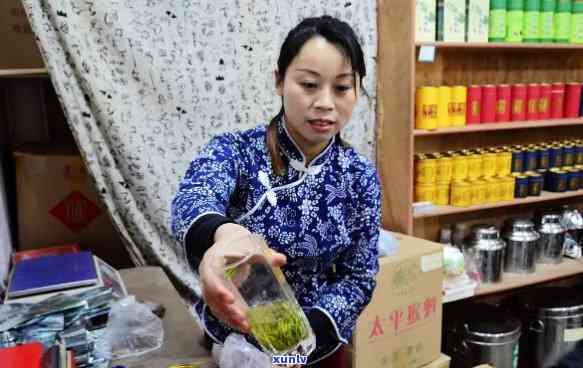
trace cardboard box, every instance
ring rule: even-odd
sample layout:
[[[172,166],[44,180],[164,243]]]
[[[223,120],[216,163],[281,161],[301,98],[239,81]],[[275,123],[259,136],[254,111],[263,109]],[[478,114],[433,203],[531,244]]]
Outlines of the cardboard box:
[[[440,357],[436,360],[428,364],[423,366],[423,368],[448,368],[450,367],[451,359],[450,357],[442,353]]]
[[[443,0],[443,15],[444,19],[443,24],[443,41],[448,42],[465,42],[466,18],[466,0]]]
[[[416,18],[415,33],[415,38],[416,42],[434,42],[436,39],[436,0],[417,0],[415,3]]]
[[[41,56],[25,12],[20,0],[2,0],[0,3],[0,45],[2,45],[2,51],[0,54],[0,69],[39,68],[45,67]]]
[[[104,207],[101,203],[80,156],[69,149],[40,149],[36,147],[22,149],[14,154],[16,175],[18,238],[19,250],[35,249],[49,246],[75,243],[90,251],[116,268],[132,266],[128,254]]]
[[[360,316],[355,329],[351,359],[353,368],[376,368],[380,367],[401,368],[418,368],[440,357],[442,312],[442,246],[436,243],[408,236],[397,234],[399,249],[395,255],[379,258],[380,270],[377,276],[377,285],[372,300]]]

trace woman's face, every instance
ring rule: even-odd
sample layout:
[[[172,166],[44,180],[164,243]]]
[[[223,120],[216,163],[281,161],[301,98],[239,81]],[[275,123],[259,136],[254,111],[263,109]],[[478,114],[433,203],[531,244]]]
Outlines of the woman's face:
[[[359,93],[358,88],[360,81],[354,79],[352,66],[349,61],[338,48],[322,37],[318,36],[306,42],[288,68],[283,80],[278,79],[276,74],[276,84],[278,95],[282,96],[288,131],[310,161],[325,148],[332,137],[338,133],[349,121]]]

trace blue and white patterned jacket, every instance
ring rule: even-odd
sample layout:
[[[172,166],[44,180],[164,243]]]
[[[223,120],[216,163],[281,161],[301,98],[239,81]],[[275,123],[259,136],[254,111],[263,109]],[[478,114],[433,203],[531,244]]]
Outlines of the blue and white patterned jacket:
[[[318,308],[332,320],[339,341],[346,343],[351,336],[358,316],[369,301],[376,285],[375,276],[378,270],[378,256],[377,245],[380,222],[380,187],[376,170],[372,163],[336,138],[306,168],[304,157],[285,127],[285,121],[278,121],[278,135],[284,162],[288,168],[286,175],[277,177],[273,172],[266,142],[266,126],[260,126],[243,132],[223,134],[214,138],[190,165],[172,205],[172,228],[177,239],[182,242],[191,225],[203,215],[214,213],[230,217],[251,231],[264,237],[271,248],[286,255],[288,262],[283,271],[301,306],[307,311],[311,308]],[[194,307],[210,336],[221,343],[232,331],[211,315],[202,301]],[[335,276],[331,278],[326,276],[335,264]]]

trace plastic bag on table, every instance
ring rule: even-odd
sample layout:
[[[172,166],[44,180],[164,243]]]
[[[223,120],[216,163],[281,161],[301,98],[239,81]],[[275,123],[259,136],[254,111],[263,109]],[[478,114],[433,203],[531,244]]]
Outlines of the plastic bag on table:
[[[271,368],[272,366],[270,356],[262,352],[246,341],[246,340],[242,335],[233,333],[228,336],[225,341],[223,346],[217,349],[213,348],[213,356],[218,363],[220,368]]]
[[[154,315],[151,311],[145,304],[137,302],[134,296],[130,295],[112,304],[107,325],[101,339],[96,342],[96,352],[98,356],[111,360],[115,360],[139,356],[158,349],[162,346],[164,337],[163,325],[161,319]]]
[[[464,263],[465,270],[467,274],[472,280],[476,281],[479,286],[482,283],[479,266],[480,264],[480,254],[474,249],[467,247],[463,249]]]

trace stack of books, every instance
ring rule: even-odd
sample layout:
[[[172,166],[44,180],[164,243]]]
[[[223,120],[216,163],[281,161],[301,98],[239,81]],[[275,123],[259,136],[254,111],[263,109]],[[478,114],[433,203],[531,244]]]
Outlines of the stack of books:
[[[86,251],[42,256],[34,258],[21,260],[14,264],[9,281],[5,299],[5,303],[36,303],[56,294],[63,293],[72,295],[105,286],[113,289],[114,294],[119,296],[126,295],[126,289],[119,272],[97,257]]]
[[[106,326],[112,303],[127,295],[126,289],[119,272],[91,253],[77,250],[72,252],[43,254],[23,257],[16,257],[11,271],[5,298],[5,305],[0,305],[0,367],[45,368],[92,368],[106,366],[107,360],[96,355],[94,350],[95,342],[99,340]],[[42,354],[43,347],[47,350]]]

